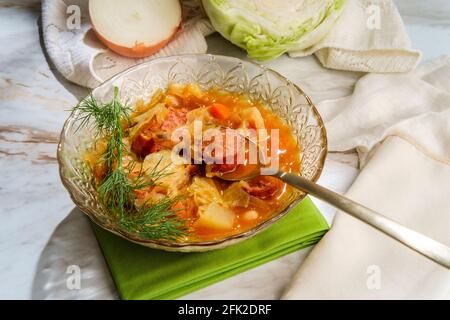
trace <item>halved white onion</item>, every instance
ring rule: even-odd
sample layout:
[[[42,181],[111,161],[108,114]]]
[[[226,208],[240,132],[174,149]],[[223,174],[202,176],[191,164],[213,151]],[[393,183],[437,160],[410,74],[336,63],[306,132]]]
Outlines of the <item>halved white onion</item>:
[[[89,0],[89,11],[91,22],[98,37],[104,44],[112,50],[121,55],[135,58],[146,57],[156,52],[166,45],[174,36],[180,27],[182,18],[179,0],[131,0],[127,1],[119,0]]]

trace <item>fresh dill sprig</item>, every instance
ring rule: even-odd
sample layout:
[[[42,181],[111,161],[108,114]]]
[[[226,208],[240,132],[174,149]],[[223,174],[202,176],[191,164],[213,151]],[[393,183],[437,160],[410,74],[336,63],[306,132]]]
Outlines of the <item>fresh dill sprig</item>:
[[[124,121],[129,122],[129,117],[132,109],[127,105],[123,105],[119,98],[119,91],[117,87],[114,87],[114,95],[112,100],[108,103],[101,103],[95,99],[91,93],[89,97],[81,102],[76,108],[79,112],[79,116],[78,118],[79,124],[78,128],[91,124],[95,127],[95,132],[98,137],[103,137],[108,139],[107,145],[107,149],[102,159],[106,164],[108,168],[112,168],[114,162],[117,162],[117,168],[122,170],[122,159],[124,147],[123,140],[123,133],[122,124]]]
[[[145,238],[171,240],[175,240],[186,234],[187,229],[184,221],[174,216],[176,212],[171,207],[177,199],[173,199],[166,197],[159,201],[159,202],[148,207],[144,206],[140,209],[138,211],[136,215],[128,219],[123,220],[119,223],[126,231],[132,231]]]
[[[92,93],[78,105],[74,108],[80,112],[78,119],[80,122],[79,127],[87,126],[91,119],[94,119],[94,124],[97,130],[97,133],[102,136],[108,136],[117,131],[122,129],[120,121],[129,119],[131,108],[127,105],[122,104],[119,98],[119,91],[117,87],[114,87],[114,92],[113,99],[108,103],[102,103],[96,100]]]
[[[131,179],[130,174],[135,167],[136,163],[131,163],[124,167],[123,162],[123,157],[126,151],[126,147],[123,141],[124,139],[123,123],[130,123],[129,118],[131,111],[130,107],[121,103],[119,96],[119,90],[115,86],[113,99],[107,103],[101,103],[91,95],[74,108],[79,111],[78,120],[80,124],[78,128],[89,125],[93,126],[97,138],[107,139],[107,148],[100,160],[104,162],[108,170],[106,176],[98,187],[99,200],[125,230],[152,239],[175,240],[186,233],[185,222],[177,217],[175,211],[170,208],[179,199],[166,197],[156,203],[137,209],[134,204],[136,198],[135,191],[156,185],[159,179],[169,174],[164,170],[167,168],[158,169],[161,159],[155,167],[144,172],[141,168],[136,178]]]
[[[133,205],[133,192],[136,188],[131,184],[127,175],[123,170],[117,169],[111,172],[98,187],[99,200],[106,206],[107,210],[122,219],[126,218],[126,213],[129,212]]]

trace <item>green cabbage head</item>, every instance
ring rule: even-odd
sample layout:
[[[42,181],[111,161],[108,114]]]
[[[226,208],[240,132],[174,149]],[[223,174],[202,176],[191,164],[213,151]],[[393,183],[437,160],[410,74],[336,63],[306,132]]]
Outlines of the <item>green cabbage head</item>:
[[[203,6],[215,29],[228,40],[247,51],[250,57],[260,60],[267,60],[276,58],[286,52],[306,49],[320,41],[330,30],[343,8],[345,0],[202,0]]]

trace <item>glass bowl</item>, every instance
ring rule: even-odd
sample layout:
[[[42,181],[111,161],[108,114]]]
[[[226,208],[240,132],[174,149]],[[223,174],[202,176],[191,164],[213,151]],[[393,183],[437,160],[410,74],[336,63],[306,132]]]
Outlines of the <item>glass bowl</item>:
[[[148,100],[158,89],[166,89],[169,83],[196,83],[204,90],[217,87],[227,91],[246,94],[252,99],[260,101],[285,120],[292,130],[301,150],[300,159],[301,164],[300,175],[313,181],[317,180],[322,170],[327,152],[326,132],[321,118],[308,96],[297,86],[276,72],[260,65],[230,57],[205,54],[198,55],[184,55],[159,58],[133,67],[115,76],[92,91],[93,96],[100,101],[111,101],[114,86],[119,87],[121,100],[132,104],[138,99]],[[78,111],[73,111],[66,121],[62,130],[57,155],[61,179],[75,204],[95,223],[105,229],[130,241],[152,248],[183,252],[204,251],[222,248],[251,237],[270,226],[290,211],[306,195],[301,192],[294,192],[289,200],[287,207],[252,229],[219,240],[200,242],[174,242],[146,239],[122,229],[107,213],[98,200],[95,184],[84,160],[84,152],[92,146],[95,133],[86,126],[79,128]]]

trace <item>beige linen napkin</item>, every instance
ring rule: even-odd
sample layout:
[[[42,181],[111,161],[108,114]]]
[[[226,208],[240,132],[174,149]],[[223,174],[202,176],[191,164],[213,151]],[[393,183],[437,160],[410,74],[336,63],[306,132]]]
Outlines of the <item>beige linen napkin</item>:
[[[44,42],[49,56],[58,71],[67,79],[82,86],[93,88],[114,75],[132,66],[149,60],[158,57],[182,54],[205,53],[207,49],[205,36],[214,31],[202,13],[196,0],[182,0],[183,16],[183,29],[169,44],[152,56],[139,59],[126,58],[114,53],[101,44],[93,32],[89,19],[88,0],[42,0],[42,25]],[[78,11],[81,15],[81,22],[79,29],[74,23]]]
[[[391,0],[347,0],[341,15],[329,33],[320,41],[314,45],[303,50],[289,52],[290,57],[300,57],[314,53],[324,67],[335,69],[368,72],[404,72],[412,70],[420,59],[420,52],[411,49],[411,44],[397,9]]]
[[[450,57],[444,57],[421,66],[414,72],[407,75],[382,75],[370,74],[360,79],[355,88],[353,95],[341,99],[325,101],[319,104],[318,108],[324,116],[332,150],[344,150],[357,148],[362,156],[363,170],[349,190],[347,196],[445,244],[450,246]],[[450,271],[400,244],[387,236],[342,212],[338,212],[331,229],[307,258],[282,297],[286,299],[310,299],[314,298],[337,299],[417,299],[450,298]]]
[[[182,0],[184,28],[172,42],[152,56],[141,59],[132,59],[120,56],[108,49],[100,43],[91,28],[88,11],[88,0],[42,0],[42,26],[44,42],[49,56],[58,71],[67,79],[80,85],[93,88],[114,75],[134,65],[157,57],[180,54],[195,53],[204,53],[208,50],[205,37],[214,31],[208,19],[204,17],[197,0]],[[307,42],[313,45],[303,50],[290,52],[291,58],[315,54],[321,63],[327,68],[367,72],[403,72],[412,70],[420,59],[420,53],[410,49],[410,43],[399,14],[391,0],[347,0],[346,6],[328,35],[321,32]],[[80,28],[73,28],[73,15],[77,13],[74,8],[80,8],[81,18]],[[298,62],[291,60],[293,64]]]

